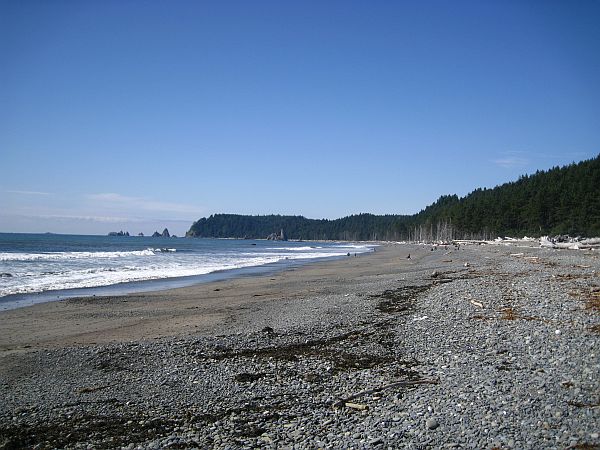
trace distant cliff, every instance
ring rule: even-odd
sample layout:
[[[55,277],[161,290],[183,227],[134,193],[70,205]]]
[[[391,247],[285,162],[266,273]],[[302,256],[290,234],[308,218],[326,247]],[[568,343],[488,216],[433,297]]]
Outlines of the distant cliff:
[[[588,236],[600,236],[600,156],[593,159],[520,177],[517,181],[503,184],[492,189],[480,188],[461,198],[456,195],[441,196],[436,202],[414,215],[384,215],[360,214],[333,220],[318,220],[297,216],[268,215],[264,216],[249,216],[230,214],[216,214],[196,221],[185,235],[193,237],[205,237],[264,238],[276,236],[282,228],[289,239],[316,240],[320,239],[343,240],[443,240],[463,238],[492,238],[498,236],[535,236],[565,234]]]

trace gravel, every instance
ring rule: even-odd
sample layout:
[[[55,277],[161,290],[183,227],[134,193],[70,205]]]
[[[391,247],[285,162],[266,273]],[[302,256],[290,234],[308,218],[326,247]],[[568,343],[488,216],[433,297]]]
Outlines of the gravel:
[[[457,249],[431,251],[428,246],[409,246],[412,255],[425,255],[407,271],[399,271],[395,277],[371,277],[341,281],[337,292],[272,303],[268,310],[221,335],[39,350],[2,356],[0,387],[0,448],[289,448],[598,448],[600,444],[600,330],[599,305],[600,265],[596,252],[513,247],[464,245]]]

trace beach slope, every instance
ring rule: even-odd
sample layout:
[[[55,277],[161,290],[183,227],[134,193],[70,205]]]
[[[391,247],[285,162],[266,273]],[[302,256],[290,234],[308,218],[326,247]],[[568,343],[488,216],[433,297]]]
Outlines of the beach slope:
[[[0,313],[0,447],[74,448],[88,445],[105,448],[233,448],[402,447],[547,448],[600,445],[600,374],[599,259],[595,252],[497,246],[463,246],[459,249],[390,244],[379,247],[375,253],[315,264],[273,274],[227,280],[168,291],[125,296],[70,299]]]

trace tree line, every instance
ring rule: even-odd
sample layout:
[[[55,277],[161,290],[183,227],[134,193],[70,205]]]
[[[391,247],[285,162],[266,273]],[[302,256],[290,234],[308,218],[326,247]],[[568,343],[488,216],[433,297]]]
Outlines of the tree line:
[[[363,213],[333,220],[277,215],[252,216],[231,214],[215,214],[194,222],[186,235],[196,237],[235,238],[263,238],[282,229],[290,239],[311,240],[399,240],[422,241],[462,239],[491,239],[497,236],[536,236],[565,234],[585,236],[600,236],[600,155],[593,159],[521,176],[517,181],[506,183],[491,189],[479,188],[461,198],[456,195],[444,195],[415,215],[376,215]]]

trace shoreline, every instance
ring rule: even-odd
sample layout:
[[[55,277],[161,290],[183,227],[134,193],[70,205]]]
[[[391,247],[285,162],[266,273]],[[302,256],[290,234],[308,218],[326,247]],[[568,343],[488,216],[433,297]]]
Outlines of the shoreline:
[[[595,252],[482,246],[433,251],[426,245],[387,245],[357,258],[319,262],[273,275],[243,278],[161,292],[117,297],[73,299],[0,313],[0,394],[6,401],[0,405],[0,443],[19,447],[58,448],[100,447],[119,448],[426,448],[454,447],[495,448],[592,448],[599,446],[600,400],[600,305],[600,262]]]
[[[269,267],[261,266],[220,273],[221,279],[187,283],[182,287],[109,295],[66,296],[62,298],[7,310],[0,311],[0,353],[10,350],[15,351],[48,346],[91,344],[142,338],[151,339],[185,333],[210,332],[218,321],[227,317],[228,311],[246,303],[259,303],[276,300],[283,290],[279,287],[273,288],[277,283],[286,282],[286,295],[290,297],[299,296],[302,290],[300,283],[308,282],[321,277],[322,271],[344,271],[348,266],[354,269],[369,266],[364,260],[376,252],[366,252],[354,257],[346,257],[292,261],[279,267]],[[40,324],[46,322],[53,325],[41,329]],[[379,245],[377,254],[381,255],[381,249],[390,245]],[[241,272],[252,272],[248,276]],[[297,274],[301,278],[293,280]]]
[[[67,289],[61,289],[21,294],[11,294],[0,298],[0,312],[73,298],[98,297],[112,297],[142,294],[147,293],[149,294],[231,279],[274,274],[278,272],[300,267],[311,264],[346,258],[346,255],[321,258],[297,259],[288,259],[259,265],[242,267],[231,269],[221,269],[199,275],[179,276],[125,282],[98,286]],[[365,244],[375,247],[383,244]],[[360,255],[367,254],[372,252],[364,252]]]

